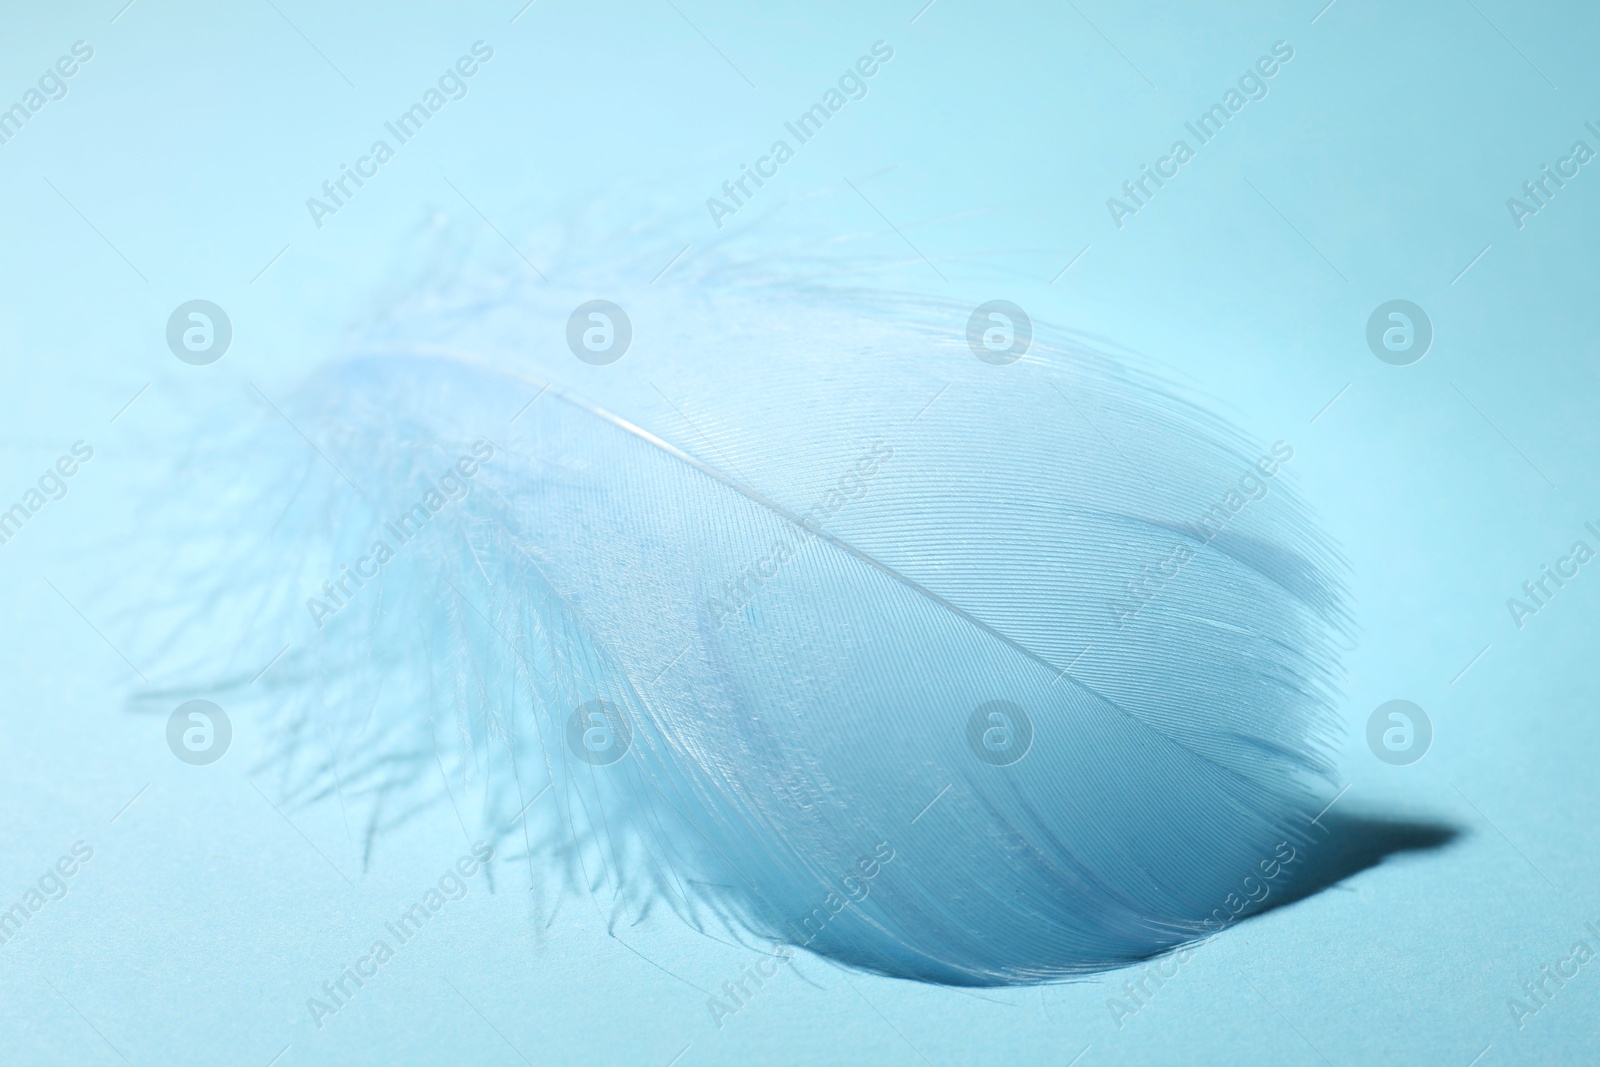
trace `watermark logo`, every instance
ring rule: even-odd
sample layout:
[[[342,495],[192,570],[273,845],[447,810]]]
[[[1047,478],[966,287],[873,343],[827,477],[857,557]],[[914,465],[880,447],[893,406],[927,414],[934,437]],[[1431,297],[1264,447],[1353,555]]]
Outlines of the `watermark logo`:
[[[1366,337],[1369,348],[1380,360],[1395,366],[1410,365],[1422,359],[1430,348],[1433,335],[1431,319],[1420,306],[1408,300],[1391,300],[1380,305],[1371,313],[1366,328]]]
[[[1298,861],[1298,851],[1287,841],[1280,841],[1274,848],[1272,855],[1257,862],[1260,878],[1253,873],[1242,877],[1239,886],[1243,893],[1229,892],[1221,906],[1213,908],[1211,914],[1198,922],[1203,937],[1216,934],[1259,907],[1270,895],[1272,881],[1287,870],[1288,865]],[[1155,991],[1177,976],[1180,968],[1192,959],[1195,949],[1185,946],[1146,965],[1136,980],[1124,982],[1124,998],[1112,997],[1105,1003],[1119,1030],[1125,1028],[1126,1020],[1150,1005]]]
[[[309,614],[319,630],[326,624],[326,620],[350,605],[367,582],[378,577],[382,568],[396,558],[399,549],[423,534],[431,517],[441,512],[447,505],[464,499],[470,491],[472,479],[495,455],[495,444],[481,437],[471,445],[471,455],[463,455],[428,487],[420,499],[395,519],[384,523],[382,529],[385,536],[375,538],[368,554],[358,558],[351,564],[342,564],[340,572],[322,584],[322,597],[308,597],[306,603]],[[396,544],[391,547],[388,538],[392,538]]]
[[[621,760],[631,746],[631,729],[621,709],[609,701],[596,699],[586,702],[574,711],[568,720],[566,731],[567,746],[579,760],[594,766],[606,766]]]
[[[779,175],[781,167],[795,157],[797,149],[819,134],[824,126],[850,102],[864,99],[869,90],[867,80],[875,76],[894,56],[894,48],[881,38],[871,46],[871,55],[861,55],[852,68],[846,68],[837,81],[837,88],[828,87],[820,99],[783,126],[794,140],[795,147],[782,137],[772,143],[767,154],[756,159],[753,165],[741,163],[739,175],[721,184],[722,197],[713,196],[707,199],[706,204],[711,220],[719,230],[724,227],[726,218],[736,214],[754,198],[756,192]]]
[[[174,755],[185,763],[196,766],[206,766],[221,759],[230,746],[233,734],[230,720],[226,712],[216,704],[207,700],[198,699],[185,702],[173,711],[168,720],[166,730],[167,743]]]
[[[339,175],[322,183],[321,197],[312,196],[305,201],[311,219],[317,229],[323,229],[325,218],[336,214],[349,204],[359,190],[380,173],[380,168],[394,158],[398,149],[419,134],[425,125],[450,102],[464,99],[469,90],[467,79],[473,78],[494,56],[494,49],[481,38],[470,47],[471,56],[463,54],[440,74],[435,86],[428,87],[419,99],[383,126],[395,140],[394,146],[380,138],[371,143],[367,154],[357,158],[353,167],[341,162]]]
[[[469,894],[469,880],[482,869],[486,871],[495,854],[495,848],[487,842],[479,841],[472,844],[470,853],[461,855],[453,866],[445,868],[438,880],[395,919],[384,924],[386,935],[373,940],[367,953],[357,958],[352,965],[344,966],[334,979],[324,982],[319,993],[305,1000],[308,1013],[317,1030],[323,1029],[327,1018],[338,1013],[353,1001],[355,993],[380,975],[383,967],[395,957],[398,948],[417,938],[427,924],[440,914],[448,903],[464,899]]]
[[[1252,502],[1265,499],[1270,493],[1268,483],[1294,455],[1294,448],[1280,439],[1273,444],[1270,455],[1260,455],[1253,468],[1242,475],[1216,504],[1190,528],[1195,541],[1204,546],[1223,533],[1236,515]],[[1196,557],[1196,549],[1189,544],[1181,542],[1173,545],[1166,556],[1152,567],[1149,563],[1144,566],[1137,581],[1129,580],[1123,585],[1129,599],[1124,603],[1114,599],[1107,602],[1117,626],[1120,630],[1159,595],[1181,574],[1185,566]]]
[[[1526,227],[1526,219],[1537,214],[1572,180],[1578,176],[1582,167],[1595,158],[1596,153],[1582,139],[1574,142],[1568,155],[1558,158],[1553,172],[1550,164],[1542,164],[1540,174],[1522,184],[1521,195],[1508,198],[1506,204],[1511,218],[1519,231]],[[1591,134],[1600,137],[1600,130],[1591,120],[1584,124]]]
[[[1279,40],[1273,44],[1270,55],[1263,55],[1237,79],[1236,87],[1229,87],[1221,97],[1195,119],[1184,123],[1184,128],[1194,139],[1194,147],[1185,139],[1174,140],[1167,155],[1159,157],[1153,165],[1141,163],[1139,176],[1122,184],[1122,198],[1114,196],[1107,199],[1106,205],[1110,219],[1119,231],[1123,229],[1128,218],[1137,214],[1151,202],[1158,191],[1179,175],[1183,166],[1196,157],[1197,150],[1219,135],[1227,124],[1250,103],[1264,100],[1269,94],[1269,83],[1295,56],[1294,48],[1287,41]]]
[[[44,109],[48,103],[65,98],[70,90],[66,80],[71,78],[95,55],[93,47],[83,40],[77,40],[71,46],[71,55],[61,55],[51,69],[46,67],[37,80],[36,85],[27,88],[18,100],[7,107],[0,101],[0,144],[6,144],[20,132],[24,124]]]
[[[715,625],[720,630],[728,619],[744,609],[767,583],[773,580],[805,544],[821,532],[821,523],[835,516],[849,503],[862,499],[867,493],[869,484],[884,463],[894,455],[894,450],[886,441],[874,441],[870,450],[860,455],[854,465],[836,480],[823,497],[800,517],[799,525],[787,527],[782,536],[765,555],[744,566],[738,578],[724,581],[722,597],[712,596],[706,600],[707,611],[715,616]]]
[[[582,304],[571,313],[566,328],[566,343],[577,358],[592,365],[605,366],[619,361],[631,345],[632,331],[630,319],[620,306],[608,300],[596,299]]]
[[[1567,983],[1578,976],[1582,967],[1596,958],[1596,952],[1588,940],[1577,940],[1566,955],[1541,966],[1537,976],[1522,985],[1523,998],[1514,997],[1508,998],[1508,1007],[1512,1020],[1520,1031],[1525,1028],[1526,1020],[1551,1004],[1564,989]],[[1600,931],[1593,922],[1586,922],[1584,928],[1589,937],[1600,938]]]
[[[1009,701],[993,700],[980,705],[969,718],[966,731],[967,744],[980,761],[995,767],[1012,765],[1021,760],[1030,750],[1034,735],[1034,730],[1031,718],[1023,708]]]
[[[1576,540],[1567,555],[1556,558],[1552,564],[1541,565],[1539,576],[1523,583],[1521,592],[1525,598],[1512,597],[1507,599],[1506,605],[1511,618],[1519,631],[1524,627],[1526,619],[1539,613],[1561,589],[1578,576],[1583,565],[1595,558],[1595,552],[1585,540]],[[1585,529],[1600,540],[1600,529],[1592,522],[1585,522]]]
[[[1378,759],[1393,766],[1408,766],[1421,760],[1431,746],[1433,731],[1430,718],[1422,708],[1410,701],[1396,699],[1384,703],[1374,710],[1367,723],[1366,736],[1369,748]]]
[[[991,300],[975,308],[968,320],[967,337],[969,346],[978,358],[993,365],[1010,365],[1023,357],[1031,345],[1033,330],[1030,317],[1017,304],[1004,300]]]
[[[877,842],[871,854],[859,856],[856,866],[837,880],[843,894],[830,888],[825,898],[797,923],[790,923],[800,948],[808,948],[823,932],[830,922],[852,904],[859,905],[870,895],[872,881],[895,857],[896,853],[889,841]],[[753,964],[743,968],[737,981],[725,981],[722,986],[723,997],[708,995],[707,1007],[712,1020],[720,1030],[724,1027],[724,1021],[740,1012],[769,980],[777,976],[780,963],[789,962],[792,968],[796,952],[789,946],[775,941],[771,951]]]
[[[34,884],[29,885],[20,898],[7,907],[0,900],[0,944],[6,944],[19,935],[31,918],[49,903],[64,900],[70,891],[70,879],[95,856],[94,848],[81,839],[71,845],[70,855],[62,854],[51,867],[47,868]]]
[[[38,479],[35,487],[31,487],[24,492],[19,501],[8,508],[0,500],[0,544],[5,544],[15,537],[26,522],[50,502],[64,498],[68,492],[67,481],[79,471],[81,464],[86,464],[94,455],[94,449],[81,439],[71,445],[70,454],[62,454],[51,467],[47,467]]]
[[[172,313],[166,325],[166,338],[168,346],[175,356],[186,363],[197,366],[209,365],[221,359],[230,346],[233,332],[230,319],[223,309],[211,301],[196,299],[181,304]]]

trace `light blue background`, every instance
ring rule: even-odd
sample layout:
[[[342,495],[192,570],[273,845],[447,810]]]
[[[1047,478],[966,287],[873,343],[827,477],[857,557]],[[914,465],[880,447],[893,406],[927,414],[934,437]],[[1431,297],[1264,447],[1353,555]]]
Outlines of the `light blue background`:
[[[0,39],[0,100],[11,101],[79,38],[96,56],[0,153],[1,498],[15,498],[76,438],[97,456],[1,553],[0,900],[8,904],[79,838],[96,856],[0,955],[0,1046],[19,1063],[464,1063],[539,1063],[1061,1063],[1457,1063],[1579,1062],[1594,1056],[1600,965],[1590,965],[1519,1031],[1506,1002],[1597,921],[1595,663],[1600,587],[1589,568],[1519,632],[1504,603],[1597,520],[1595,331],[1600,174],[1592,164],[1520,231],[1504,202],[1600,120],[1596,13],[1581,4],[1308,2],[1193,5],[896,4],[534,3],[345,6],[282,0],[220,5],[117,1],[10,7]],[[928,291],[972,302],[997,296],[1162,361],[1255,437],[1294,444],[1293,474],[1350,560],[1359,637],[1346,662],[1345,806],[1444,821],[1465,831],[1448,850],[1397,859],[1216,938],[1120,1030],[1105,1005],[1130,974],[1041,989],[968,992],[844,973],[806,956],[719,1030],[700,993],[736,976],[750,957],[660,918],[610,936],[588,901],[537,899],[525,868],[497,863],[492,894],[481,877],[319,1032],[303,1003],[467,848],[449,807],[381,842],[369,869],[337,804],[276,813],[245,777],[261,743],[241,721],[235,751],[211,769],[180,765],[164,747],[162,717],[127,710],[140,679],[117,653],[152,647],[138,614],[81,617],[67,602],[138,606],[115,555],[91,545],[138,506],[140,446],[212,391],[287,388],[369,309],[413,233],[436,213],[481,226],[449,180],[539,264],[539,214],[621,184],[647,192],[657,224],[705,247],[717,238],[702,203],[879,38],[895,59],[760,195],[752,214],[826,192],[819,216],[863,250],[925,268],[841,179],[848,177],[950,281],[926,275]],[[480,37],[496,58],[321,231],[311,226],[304,200]],[[1118,230],[1104,203],[1280,39],[1296,57],[1147,207]],[[227,359],[203,370],[177,364],[162,339],[168,313],[194,296],[223,304],[236,330]],[[1435,722],[1433,751],[1410,768],[1379,764],[1361,737],[1368,712],[1395,696],[1419,702]],[[1437,329],[1427,358],[1402,369],[1375,360],[1362,337],[1370,310],[1393,297],[1423,305]]]

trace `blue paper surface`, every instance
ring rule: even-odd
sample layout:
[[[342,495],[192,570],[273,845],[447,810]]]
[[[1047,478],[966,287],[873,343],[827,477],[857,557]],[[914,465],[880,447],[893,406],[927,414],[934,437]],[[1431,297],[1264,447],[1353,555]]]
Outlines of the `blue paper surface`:
[[[0,905],[65,869],[0,952],[0,1046],[15,1063],[1060,1063],[1532,1063],[1589,1059],[1600,1005],[1600,964],[1578,962],[1577,943],[1599,946],[1593,651],[1600,634],[1600,581],[1587,566],[1522,618],[1507,606],[1600,523],[1593,318],[1600,181],[1574,155],[1576,141],[1600,149],[1600,89],[1589,54],[1597,14],[1579,4],[1305,2],[1214,5],[793,5],[485,3],[348,8],[283,1],[235,7],[115,2],[13,9],[0,48],[0,104],[23,95],[81,40],[94,52],[0,148],[6,389],[0,393],[0,499],[18,497],[79,440],[95,453],[0,551],[7,705],[0,715]],[[344,328],[382,302],[397,259],[433,218],[536,235],[537,209],[626,184],[665,228],[710,246],[720,233],[705,203],[876,40],[891,42],[895,59],[733,219],[857,184],[871,199],[846,221],[885,256],[937,263],[953,300],[1006,299],[1160,361],[1256,438],[1293,442],[1297,484],[1349,561],[1356,632],[1344,665],[1338,806],[1456,827],[1446,848],[1399,855],[1294,904],[1229,928],[1131,999],[1143,967],[1048,987],[961,990],[854,973],[804,953],[724,1015],[707,1006],[752,963],[752,952],[698,934],[665,912],[614,926],[590,900],[553,893],[529,864],[500,854],[404,944],[386,931],[472,848],[471,825],[445,804],[367,847],[360,819],[334,799],[288,809],[254,768],[270,742],[240,716],[228,756],[207,767],[174,759],[160,714],[129,703],[164,619],[95,536],[139,516],[147,442],[191,415],[209,388],[284,390],[336,349]],[[306,203],[477,40],[495,51],[454,99],[330,216]],[[1294,56],[1133,213],[1124,183],[1134,181],[1280,41]],[[205,386],[174,358],[162,330],[175,306],[202,297],[227,308],[235,337]],[[1391,299],[1425,308],[1434,333],[1425,359],[1396,367],[1368,348],[1368,316]],[[1368,749],[1368,716],[1394,698],[1423,707],[1434,732],[1424,759],[1396,767]],[[394,952],[329,1015],[308,1006],[380,939]],[[1567,159],[1577,174],[1525,191]]]

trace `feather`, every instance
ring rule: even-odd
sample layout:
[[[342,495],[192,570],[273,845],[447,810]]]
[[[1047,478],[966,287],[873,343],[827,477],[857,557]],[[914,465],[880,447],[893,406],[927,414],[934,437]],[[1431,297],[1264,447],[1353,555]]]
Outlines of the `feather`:
[[[270,412],[234,424],[203,465],[231,501],[204,560],[206,619],[243,614],[295,650],[266,677],[280,713],[274,759],[284,788],[307,800],[337,788],[370,801],[374,833],[444,795],[499,831],[527,817],[529,858],[626,915],[663,903],[704,929],[714,922],[887,975],[968,986],[1048,981],[1127,964],[1207,935],[1229,916],[1241,884],[1296,847],[1330,775],[1336,636],[1346,625],[1338,557],[1291,486],[1292,442],[1258,448],[1125,354],[1039,322],[1024,358],[1004,366],[976,358],[966,336],[970,308],[920,296],[734,274],[710,257],[656,285],[603,289],[574,271],[558,286],[501,275],[431,279]],[[567,318],[597,292],[624,305],[633,337],[621,361],[592,366],[567,349]]]

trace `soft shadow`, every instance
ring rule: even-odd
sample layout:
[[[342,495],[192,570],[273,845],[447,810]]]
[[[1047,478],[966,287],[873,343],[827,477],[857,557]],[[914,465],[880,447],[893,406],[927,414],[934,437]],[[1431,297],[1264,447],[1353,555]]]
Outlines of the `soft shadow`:
[[[1328,813],[1318,821],[1310,839],[1301,852],[1292,881],[1274,888],[1273,894],[1249,915],[1254,917],[1296,902],[1333,886],[1392,857],[1406,853],[1434,851],[1446,847],[1462,835],[1460,830],[1448,824],[1353,813]]]

